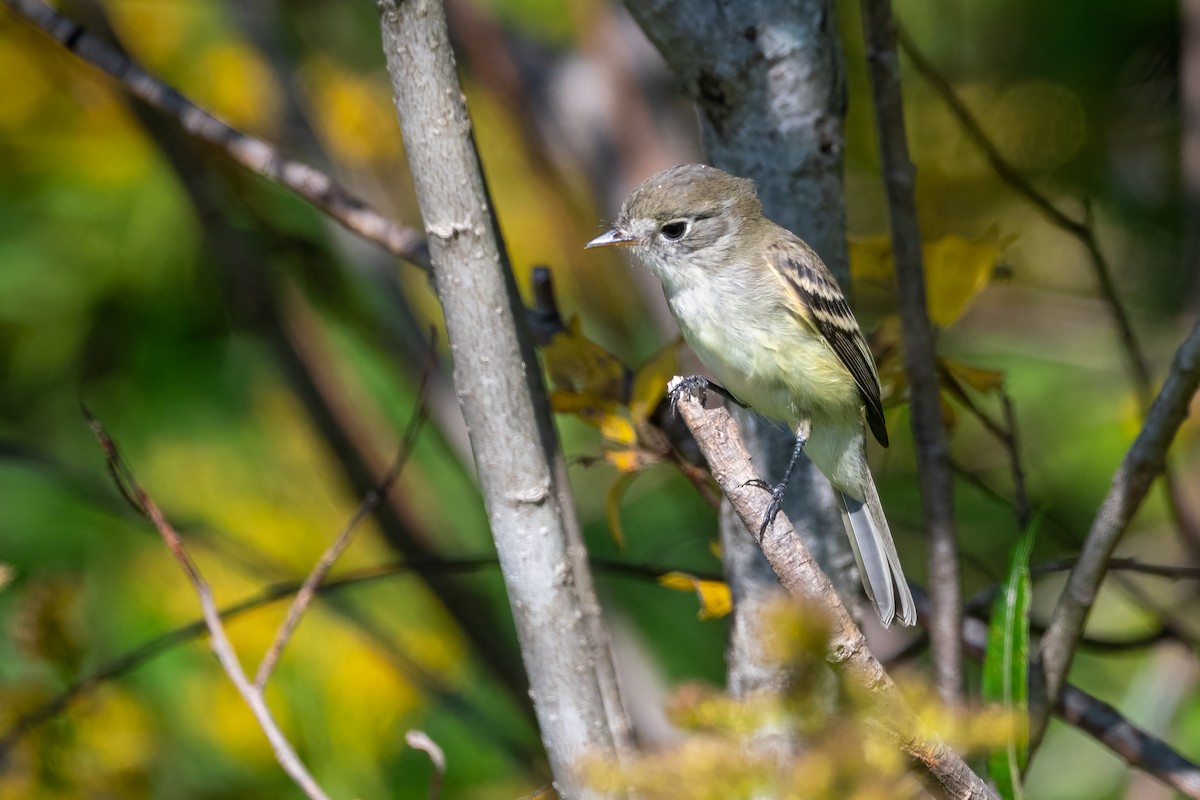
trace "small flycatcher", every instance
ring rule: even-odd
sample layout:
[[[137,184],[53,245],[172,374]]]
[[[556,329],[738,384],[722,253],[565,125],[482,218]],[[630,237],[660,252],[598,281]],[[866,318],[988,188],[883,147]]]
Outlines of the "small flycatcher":
[[[733,398],[765,416],[787,423],[798,437],[784,480],[775,488],[763,532],[775,516],[795,462],[803,450],[833,485],[867,594],[886,627],[897,617],[904,626],[915,623],[915,608],[865,456],[865,429],[868,425],[880,444],[888,445],[879,381],[872,355],[840,288],[818,255],[800,238],[766,218],[752,182],[709,166],[690,164],[667,169],[642,182],[625,200],[614,228],[589,242],[586,247],[627,246],[661,282],[670,308],[687,343]]]

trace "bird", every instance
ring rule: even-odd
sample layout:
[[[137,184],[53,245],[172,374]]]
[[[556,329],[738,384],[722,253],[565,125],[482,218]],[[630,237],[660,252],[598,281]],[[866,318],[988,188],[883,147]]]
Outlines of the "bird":
[[[778,511],[793,469],[802,451],[832,484],[866,592],[885,628],[897,619],[905,626],[916,623],[915,607],[866,457],[866,428],[885,447],[889,445],[878,374],[871,351],[842,291],[823,261],[801,238],[766,217],[753,182],[708,165],[686,163],[655,174],[630,191],[611,230],[589,241],[584,248],[624,247],[661,282],[666,301],[685,341],[720,385],[711,387],[764,416],[787,424],[797,438],[783,481],[772,489],[772,499],[759,532],[760,539]],[[705,378],[693,376],[682,381],[686,390],[711,386]]]

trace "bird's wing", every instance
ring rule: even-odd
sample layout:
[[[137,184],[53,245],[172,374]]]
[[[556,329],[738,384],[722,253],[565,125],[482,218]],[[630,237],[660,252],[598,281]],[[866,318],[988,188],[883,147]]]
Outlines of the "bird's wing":
[[[881,398],[881,388],[873,357],[839,286],[817,254],[801,240],[789,237],[786,241],[776,244],[769,249],[768,260],[771,268],[799,301],[798,313],[805,322],[819,333],[854,378],[865,405],[867,421],[876,438],[885,448],[889,445]]]

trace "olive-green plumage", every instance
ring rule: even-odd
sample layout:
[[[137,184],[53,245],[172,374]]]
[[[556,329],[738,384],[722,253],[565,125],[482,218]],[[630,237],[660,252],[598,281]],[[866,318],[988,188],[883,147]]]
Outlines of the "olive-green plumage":
[[[588,246],[630,245],[639,260],[661,281],[668,304],[686,341],[715,378],[737,399],[767,417],[787,422],[793,430],[812,424],[804,451],[835,487],[868,594],[886,626],[897,615],[905,625],[915,622],[915,610],[865,457],[865,422],[884,447],[888,442],[880,397],[880,386],[873,358],[840,288],[817,254],[801,239],[765,217],[752,182],[709,166],[688,164],[657,173],[633,190],[623,205],[614,228]]]

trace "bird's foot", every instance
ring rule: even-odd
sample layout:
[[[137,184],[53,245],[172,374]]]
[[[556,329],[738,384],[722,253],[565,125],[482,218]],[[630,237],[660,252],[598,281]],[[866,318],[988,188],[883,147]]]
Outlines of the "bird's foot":
[[[761,479],[756,478],[745,482],[742,486],[754,486],[770,492],[771,498],[764,514],[758,534],[758,540],[761,544],[766,531],[773,522],[782,508],[783,500],[786,493],[787,480],[773,486]]]
[[[682,376],[674,381],[668,392],[668,399],[673,416],[677,414],[677,407],[680,399],[685,393],[695,397],[699,400],[702,406],[706,406],[707,394],[710,391],[720,395],[728,401],[744,408],[748,407],[735,397],[728,390],[700,375]]]
[[[714,385],[701,375],[680,376],[669,389],[668,397],[672,415],[677,415],[677,408],[680,400],[685,394],[696,397],[703,407],[706,403],[708,390]]]

